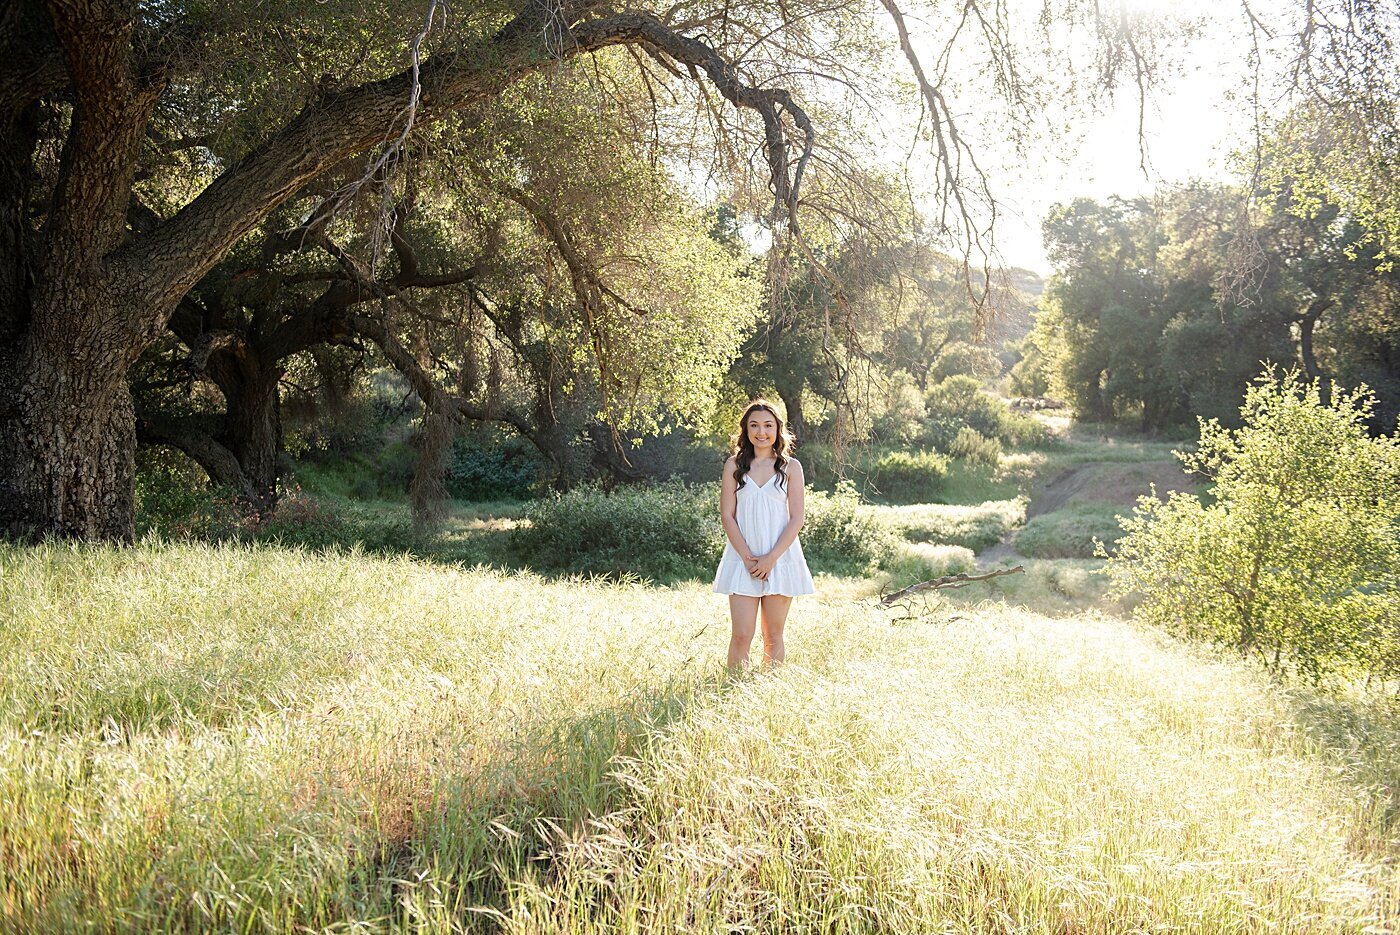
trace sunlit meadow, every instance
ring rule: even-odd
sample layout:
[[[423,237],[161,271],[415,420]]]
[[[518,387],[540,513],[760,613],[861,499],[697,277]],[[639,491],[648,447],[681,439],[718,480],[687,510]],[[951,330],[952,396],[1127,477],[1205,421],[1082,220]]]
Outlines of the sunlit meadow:
[[[825,598],[799,602],[790,623],[790,662],[779,670],[730,679],[718,665],[728,633],[724,602],[696,584],[673,589],[515,576],[353,554],[148,543],[136,548],[0,546],[0,922],[8,931],[790,931],[863,932],[1390,931],[1400,911],[1390,799],[1400,748],[1385,711],[1278,690],[1254,673],[1109,617],[1048,617],[992,603],[900,621],[854,585],[828,582]]]

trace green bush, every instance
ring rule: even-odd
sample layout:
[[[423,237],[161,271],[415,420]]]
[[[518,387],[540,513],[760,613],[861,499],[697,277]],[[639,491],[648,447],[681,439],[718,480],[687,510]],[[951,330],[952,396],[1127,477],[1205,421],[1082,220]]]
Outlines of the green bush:
[[[929,390],[925,397],[925,406],[928,416],[925,431],[925,439],[943,450],[947,450],[963,427],[971,428],[988,437],[998,437],[1003,416],[1009,413],[1008,407],[998,399],[983,391],[980,381],[970,376],[956,375],[946,379]]]
[[[449,494],[455,498],[474,502],[528,499],[533,493],[540,473],[541,459],[537,452],[512,439],[495,445],[487,445],[462,436],[454,443],[444,483]]]
[[[1015,447],[1042,446],[1050,441],[1048,429],[1040,421],[1012,410],[1001,400],[984,391],[979,381],[972,377],[961,375],[950,377],[932,388],[925,397],[927,417],[921,436],[921,441],[949,453],[962,432],[969,428],[982,436]]]
[[[879,457],[870,468],[867,478],[872,493],[889,503],[922,503],[936,501],[945,487],[949,465],[948,458],[934,451],[925,450],[916,452],[894,451]]]
[[[952,458],[993,467],[998,465],[1002,452],[1002,444],[998,439],[985,437],[976,430],[969,427],[962,427],[947,450]]]
[[[804,521],[800,539],[810,564],[827,571],[863,573],[872,570],[895,554],[898,538],[891,526],[869,510],[862,508],[859,496],[850,482],[842,482],[833,494],[807,490],[804,499]]]
[[[512,532],[512,546],[524,561],[541,570],[612,576],[633,576],[665,581],[712,576],[725,543],[718,516],[717,485],[688,486],[679,482],[651,486],[620,488],[608,493],[592,486],[534,501],[526,508],[526,521]]]
[[[977,565],[972,550],[959,546],[937,545],[926,543],[904,543],[897,547],[891,557],[881,564],[881,569],[888,577],[885,590],[894,590],[939,577],[973,572]]]
[[[1007,408],[999,420],[999,428],[997,436],[1004,444],[1014,447],[1031,448],[1058,447],[1057,439],[1052,436],[1046,424],[1028,415]]]
[[[155,534],[175,538],[219,539],[236,535],[240,525],[240,517],[230,493],[212,488],[204,471],[182,454],[166,447],[138,448],[135,484],[135,527],[137,535]]]
[[[411,445],[405,442],[396,442],[384,446],[372,456],[365,453],[353,453],[333,458],[321,457],[296,464],[294,473],[296,486],[314,496],[355,500],[403,499],[413,473],[417,457]]]
[[[975,552],[980,552],[998,543],[1014,528],[1024,520],[1026,501],[1022,498],[1007,500],[987,501],[977,505],[922,505],[898,507],[867,507],[878,512],[898,533],[911,542],[965,547]]]
[[[1025,556],[1044,559],[1091,558],[1097,554],[1096,541],[1104,543],[1108,554],[1113,554],[1123,533],[1118,516],[1124,510],[1110,505],[1086,505],[1031,517],[1015,538],[1015,549]]]
[[[906,445],[914,441],[920,434],[927,415],[922,397],[912,378],[901,372],[892,380],[884,410],[874,418],[871,428],[872,437],[885,444]]]
[[[249,530],[254,539],[297,545],[316,550],[358,546],[369,552],[404,552],[413,550],[417,542],[410,516],[401,508],[383,511],[335,498],[309,496],[297,487],[282,497],[274,513]]]
[[[311,495],[297,486],[283,493],[273,514],[259,518],[243,516],[229,493],[209,488],[202,470],[178,454],[164,449],[142,450],[138,456],[136,529],[139,535],[153,533],[167,537],[214,541],[230,539],[274,541],[317,549],[357,546],[372,552],[398,552],[412,550],[416,544],[411,521],[403,510],[378,510],[335,495]],[[320,475],[320,479],[343,481],[352,476],[349,470]]]
[[[1188,470],[1215,478],[1214,503],[1206,505],[1193,495],[1174,493],[1165,501],[1144,497],[1126,525],[1118,556],[1108,563],[1116,593],[1141,595],[1137,616],[1182,633],[1224,644],[1264,661],[1277,674],[1298,674],[1316,682],[1331,674],[1400,676],[1396,624],[1400,617],[1400,442],[1390,437],[1370,438],[1365,427],[1375,400],[1367,393],[1335,390],[1331,406],[1321,404],[1318,386],[1269,371],[1248,388],[1242,409],[1243,427],[1232,431],[1213,421],[1201,423],[1199,450],[1180,457]]]

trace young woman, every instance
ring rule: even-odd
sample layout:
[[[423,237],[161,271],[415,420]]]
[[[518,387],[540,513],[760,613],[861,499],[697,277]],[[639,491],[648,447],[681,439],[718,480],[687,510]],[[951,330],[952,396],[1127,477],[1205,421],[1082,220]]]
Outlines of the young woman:
[[[720,499],[721,522],[729,539],[715,577],[713,591],[729,595],[732,629],[727,662],[732,669],[746,665],[761,609],[764,663],[774,665],[784,661],[783,629],[793,596],[815,593],[798,537],[804,514],[802,465],[788,455],[794,441],[774,408],[761,398],[747,406],[733,440],[734,454],[725,462]]]

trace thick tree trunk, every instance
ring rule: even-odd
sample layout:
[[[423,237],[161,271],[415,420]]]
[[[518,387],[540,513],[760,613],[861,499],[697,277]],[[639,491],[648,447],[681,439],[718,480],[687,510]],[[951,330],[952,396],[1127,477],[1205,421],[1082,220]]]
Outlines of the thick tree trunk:
[[[66,341],[25,339],[18,353],[4,362],[10,370],[0,374],[5,399],[0,404],[0,533],[18,537],[40,535],[129,540],[133,534],[135,419],[126,380],[127,363],[103,353],[104,343],[91,334],[79,334]]]
[[[1329,407],[1331,398],[1330,386],[1324,378],[1317,360],[1314,348],[1314,333],[1321,316],[1336,303],[1334,299],[1318,298],[1311,303],[1306,311],[1299,316],[1300,353],[1306,378],[1318,384],[1321,404]]]
[[[168,445],[186,455],[209,475],[210,483],[231,491],[245,515],[264,515],[277,508],[277,465],[281,449],[280,401],[274,391],[272,398],[240,403],[244,408],[236,421],[224,416],[200,416],[168,417],[158,413],[143,412],[137,421],[137,433],[143,445]],[[247,414],[260,409],[271,412],[267,419],[254,419]]]
[[[145,445],[168,445],[182,452],[203,468],[214,486],[233,491],[237,499],[249,513],[259,512],[257,492],[234,455],[216,436],[222,436],[223,416],[191,416],[170,418],[158,412],[140,412],[137,421],[138,440]]]
[[[260,513],[274,510],[277,500],[278,462],[282,446],[282,432],[277,374],[273,373],[245,384],[237,398],[228,400],[225,444],[232,453],[253,492],[253,499],[249,505]]]
[[[281,362],[276,355],[257,344],[237,341],[232,348],[218,350],[209,356],[208,371],[224,395],[226,415],[216,440],[231,456],[237,466],[239,498],[251,513],[268,513],[276,507],[279,456],[282,448],[279,384],[282,375]],[[205,464],[215,482],[227,484],[234,479],[219,477]]]
[[[37,142],[39,108],[36,102],[11,119],[0,124],[0,348],[12,348],[27,312],[27,296],[33,273],[33,261],[28,240],[30,222],[28,216],[32,175],[30,159]]]
[[[802,388],[799,382],[798,386],[777,387],[778,393],[784,404],[787,414],[786,426],[799,443],[806,440],[807,427],[801,399]]]
[[[130,325],[148,310],[129,281],[106,260],[127,238],[126,219],[137,159],[149,115],[162,86],[159,74],[138,74],[130,67],[135,7],[54,0],[49,19],[63,56],[74,104],[40,238],[25,215],[14,228],[14,207],[33,212],[27,180],[13,170],[17,158],[32,169],[37,136],[39,96],[47,92],[43,81],[9,104],[3,129],[20,133],[3,144],[5,168],[0,177],[6,234],[0,240],[1,331],[13,349],[0,360],[0,528],[7,535],[51,535],[129,540],[133,531],[135,416],[125,374],[139,352],[142,335]],[[26,7],[18,22],[34,24],[38,8]]]
[[[277,502],[278,468],[282,445],[278,384],[275,373],[261,379],[220,382],[226,397],[226,415],[168,417],[158,412],[142,411],[138,426],[140,440],[146,444],[165,444],[180,450],[203,468],[214,485],[232,491],[241,509],[249,515],[261,515],[274,510]]]

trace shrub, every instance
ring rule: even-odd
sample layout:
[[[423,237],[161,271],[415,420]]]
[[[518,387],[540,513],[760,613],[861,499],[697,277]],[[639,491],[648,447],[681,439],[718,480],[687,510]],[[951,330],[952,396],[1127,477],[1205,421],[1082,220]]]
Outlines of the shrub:
[[[983,391],[980,381],[970,376],[958,375],[946,379],[929,390],[924,400],[929,419],[926,431],[934,436],[929,440],[945,451],[961,428],[969,427],[988,437],[998,437],[1002,417],[1010,411],[1001,401]]]
[[[896,444],[908,444],[919,436],[927,416],[923,399],[912,379],[901,372],[892,382],[884,411],[875,418],[872,427],[872,435],[881,442]]]
[[[1230,431],[1215,421],[1202,421],[1198,452],[1179,456],[1189,471],[1215,477],[1214,502],[1208,506],[1190,494],[1143,498],[1125,527],[1118,557],[1108,562],[1116,594],[1140,593],[1137,616],[1188,635],[1209,639],[1263,660],[1273,672],[1299,674],[1316,682],[1331,674],[1375,673],[1387,678],[1396,676],[1400,567],[1400,445],[1395,438],[1370,438],[1365,427],[1374,402],[1369,393],[1335,391],[1332,405],[1322,405],[1317,385],[1268,371],[1248,388],[1241,412],[1244,427]]]
[[[805,496],[804,522],[800,537],[809,564],[821,566],[830,571],[851,571],[862,573],[870,571],[894,555],[899,540],[892,528],[877,515],[861,507],[859,496],[849,481],[844,481],[832,495],[807,489]]]
[[[1002,445],[998,439],[985,437],[976,430],[969,427],[963,427],[957,434],[948,450],[948,454],[957,459],[993,467],[998,465],[1002,451]]]
[[[1056,437],[1052,436],[1046,424],[1026,414],[1013,411],[1007,408],[999,420],[999,430],[997,435],[1003,443],[1015,447],[1034,447],[1038,448],[1057,445]]]
[[[979,381],[969,376],[952,376],[932,388],[924,398],[928,415],[921,437],[924,442],[943,451],[951,451],[963,429],[971,429],[987,439],[995,439],[1007,445],[1022,447],[1043,445],[1050,440],[1049,431],[1043,423],[1026,415],[1014,412],[1001,400],[984,391]]]
[[[535,501],[526,509],[526,521],[512,532],[512,547],[531,565],[549,571],[671,580],[712,576],[725,543],[718,517],[716,485],[688,486],[681,483],[665,483],[647,487],[620,488],[610,493],[589,486]]]
[[[942,576],[973,572],[976,567],[976,561],[972,551],[964,547],[923,543],[906,543],[898,546],[891,557],[882,564],[882,569],[889,574],[888,589],[895,589]]]
[[[1028,335],[1021,345],[1022,357],[1011,367],[1009,384],[1012,392],[1019,396],[1028,397],[1044,397],[1050,393],[1050,369],[1048,359],[1035,342],[1033,335]]]
[[[1124,535],[1118,516],[1122,509],[1109,505],[1085,505],[1036,516],[1029,519],[1016,536],[1015,547],[1018,552],[1029,557],[1046,559],[1091,558],[1097,554],[1096,541],[1103,543],[1108,554],[1115,553],[1118,540]]]
[[[298,463],[294,471],[297,487],[316,496],[354,500],[402,499],[412,475],[417,456],[410,445],[404,442],[396,442],[385,446],[372,457],[364,453],[353,453],[333,458],[322,458]]]
[[[488,445],[463,437],[456,440],[453,446],[444,483],[449,494],[454,498],[476,502],[499,500],[522,500],[531,496],[540,472],[541,460],[538,454],[513,440],[495,445]]]
[[[946,485],[949,463],[948,458],[933,451],[893,451],[882,456],[871,466],[868,476],[869,484],[881,499],[894,503],[920,503],[935,501]]]
[[[309,496],[298,487],[282,496],[274,513],[250,529],[252,538],[319,549],[358,546],[369,552],[401,552],[413,550],[417,541],[411,520],[402,510],[379,511],[342,500]]]
[[[204,471],[182,454],[162,446],[138,449],[135,485],[135,528],[138,535],[150,533],[179,538],[221,539],[237,534],[240,518],[230,493],[212,488]]]
[[[870,507],[866,509],[878,511],[906,540],[963,547],[978,553],[997,544],[1025,518],[1026,501],[1022,498],[1008,500],[988,501],[978,505],[924,505],[900,507]]]

